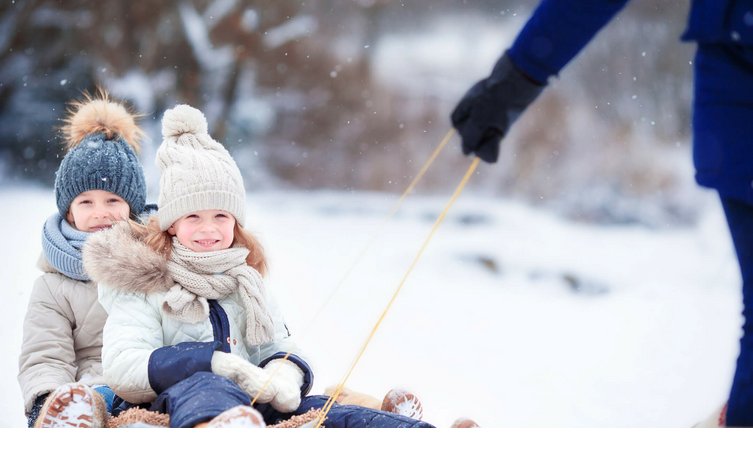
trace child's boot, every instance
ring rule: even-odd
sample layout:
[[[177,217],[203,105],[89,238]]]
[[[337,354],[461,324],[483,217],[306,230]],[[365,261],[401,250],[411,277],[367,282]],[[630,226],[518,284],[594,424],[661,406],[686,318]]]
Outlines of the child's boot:
[[[423,416],[423,407],[421,402],[416,395],[411,392],[401,389],[392,389],[386,394],[382,403],[381,410],[405,416],[417,420],[421,420]]]
[[[250,406],[242,405],[238,405],[222,413],[214,418],[206,424],[206,428],[264,428],[266,425],[262,416],[257,410]]]
[[[478,423],[477,423],[473,420],[469,418],[458,418],[451,426],[451,428],[475,428],[479,427]]]
[[[42,408],[35,424],[35,428],[101,428],[105,426],[107,419],[107,412],[105,403],[101,395],[89,386],[79,383],[70,383],[58,387],[47,398]]]

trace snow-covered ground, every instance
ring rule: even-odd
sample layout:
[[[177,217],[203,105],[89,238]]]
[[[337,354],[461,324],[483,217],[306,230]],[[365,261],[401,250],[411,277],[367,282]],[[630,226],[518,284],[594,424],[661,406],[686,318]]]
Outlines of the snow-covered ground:
[[[469,416],[485,427],[686,427],[702,419],[725,400],[733,370],[740,327],[739,275],[721,211],[710,192],[697,191],[703,218],[695,228],[651,230],[640,226],[592,226],[572,223],[526,205],[464,193],[432,241],[349,380],[348,387],[380,397],[394,386],[410,388],[423,399],[426,421],[445,428],[460,416]],[[264,192],[249,194],[249,229],[258,233],[271,259],[270,290],[282,306],[317,374],[313,393],[319,393],[342,378],[428,233],[447,198],[412,196],[392,220],[384,222],[397,197],[385,194],[321,192]],[[0,265],[5,300],[4,325],[0,327],[1,427],[23,427],[22,402],[16,378],[22,323],[40,249],[39,231],[45,218],[55,209],[51,189],[6,186],[0,190],[0,203],[7,214],[1,225],[6,247]],[[365,247],[366,254],[337,288]]]

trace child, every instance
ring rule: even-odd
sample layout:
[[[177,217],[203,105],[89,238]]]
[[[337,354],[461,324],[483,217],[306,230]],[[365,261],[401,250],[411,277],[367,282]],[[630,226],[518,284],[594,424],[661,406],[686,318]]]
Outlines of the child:
[[[276,305],[267,297],[262,276],[267,268],[264,254],[257,240],[242,228],[245,217],[245,189],[239,169],[227,151],[207,134],[207,123],[201,112],[184,104],[166,112],[161,126],[164,140],[156,155],[161,171],[158,218],[145,227],[121,224],[90,239],[83,252],[86,270],[99,284],[99,298],[109,315],[104,330],[103,363],[105,378],[119,396],[134,404],[149,404],[152,410],[169,414],[171,427],[247,425],[264,426],[324,405],[326,396],[303,397],[312,385],[312,370],[299,353]],[[423,427],[429,424],[393,414],[352,406],[333,407],[324,426],[358,426]],[[257,396],[253,409],[249,404]]]
[[[107,315],[97,300],[97,289],[82,268],[81,249],[86,239],[95,232],[110,227],[116,222],[141,214],[145,207],[146,190],[143,173],[135,152],[142,133],[123,105],[109,101],[107,93],[101,92],[97,98],[86,96],[85,100],[74,104],[63,129],[67,142],[68,150],[56,174],[54,190],[58,210],[44,224],[42,235],[43,254],[39,264],[45,273],[39,277],[34,285],[24,321],[18,379],[22,392],[29,426],[50,427],[68,426],[81,427],[103,427],[108,409],[112,407],[113,391],[103,385],[101,363],[102,331]]]

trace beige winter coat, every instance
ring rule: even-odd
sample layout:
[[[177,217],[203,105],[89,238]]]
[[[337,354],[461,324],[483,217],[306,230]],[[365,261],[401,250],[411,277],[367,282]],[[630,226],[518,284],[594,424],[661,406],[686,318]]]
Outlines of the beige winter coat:
[[[91,384],[103,384],[101,361],[102,333],[107,314],[98,301],[96,284],[71,279],[58,272],[42,257],[39,266],[45,273],[38,278],[34,284],[23,325],[23,340],[20,358],[18,379],[24,400],[25,410],[28,415],[36,397],[53,390],[60,385],[68,382],[81,381]]]

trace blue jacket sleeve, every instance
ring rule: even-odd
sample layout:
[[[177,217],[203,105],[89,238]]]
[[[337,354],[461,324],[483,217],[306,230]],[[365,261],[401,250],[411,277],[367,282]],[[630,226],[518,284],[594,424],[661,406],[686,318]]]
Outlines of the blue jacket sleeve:
[[[520,70],[539,83],[546,84],[549,77],[557,75],[564,66],[579,53],[598,32],[605,25],[627,4],[629,0],[543,0],[525,25],[508,51],[508,55]]]
[[[186,342],[175,345],[158,348],[151,353],[148,364],[148,379],[151,387],[158,395],[170,387],[198,372],[211,372],[211,363],[213,352],[221,349],[221,342]]]
[[[687,28],[681,39],[685,41],[696,41],[700,43],[732,44],[738,46],[753,46],[753,28],[751,24],[751,11],[753,11],[753,0],[692,0],[688,20]]]
[[[288,357],[288,361],[289,361],[295,364],[302,370],[304,375],[303,384],[301,387],[301,395],[304,396],[309,392],[313,384],[313,371],[309,365],[301,358],[296,355],[291,353]],[[278,352],[263,360],[259,365],[259,367],[263,367],[268,363],[274,359],[280,359],[285,357],[286,353],[284,352]]]

